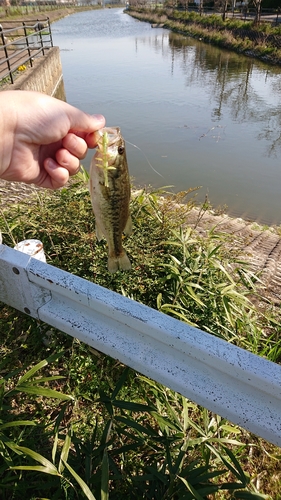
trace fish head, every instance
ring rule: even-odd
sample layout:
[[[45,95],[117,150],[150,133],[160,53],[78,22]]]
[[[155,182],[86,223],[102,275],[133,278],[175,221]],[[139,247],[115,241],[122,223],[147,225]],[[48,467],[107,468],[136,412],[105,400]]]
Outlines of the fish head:
[[[116,169],[122,165],[126,159],[125,142],[123,138],[119,127],[105,127],[99,131],[101,137],[100,138],[97,144],[97,155],[100,159],[101,166],[103,166],[112,170]]]

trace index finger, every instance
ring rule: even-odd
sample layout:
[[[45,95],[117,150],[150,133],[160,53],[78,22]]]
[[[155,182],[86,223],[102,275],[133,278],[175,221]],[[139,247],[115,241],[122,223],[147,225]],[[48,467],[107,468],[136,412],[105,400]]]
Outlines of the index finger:
[[[89,148],[95,148],[97,145],[98,141],[100,138],[101,137],[98,131],[98,130],[88,133],[84,133],[79,131],[73,130],[71,130],[68,135],[72,133],[73,134],[80,138],[84,139],[84,140]]]
[[[86,138],[85,136],[85,141],[86,141],[89,148],[94,148],[98,145],[97,144],[101,137],[98,130],[92,133],[87,134]]]

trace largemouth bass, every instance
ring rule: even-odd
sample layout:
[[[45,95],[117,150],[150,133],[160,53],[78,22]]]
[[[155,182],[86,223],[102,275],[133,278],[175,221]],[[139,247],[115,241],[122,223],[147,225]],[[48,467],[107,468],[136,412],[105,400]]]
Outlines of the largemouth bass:
[[[97,149],[90,166],[90,176],[89,187],[96,225],[96,234],[98,241],[105,237],[108,245],[108,269],[112,274],[118,270],[127,270],[131,269],[131,264],[127,255],[122,245],[122,233],[129,235],[132,231],[132,223],[129,211],[130,191],[130,183],[126,153],[124,140],[118,127],[105,127],[100,132],[102,137],[98,142]]]

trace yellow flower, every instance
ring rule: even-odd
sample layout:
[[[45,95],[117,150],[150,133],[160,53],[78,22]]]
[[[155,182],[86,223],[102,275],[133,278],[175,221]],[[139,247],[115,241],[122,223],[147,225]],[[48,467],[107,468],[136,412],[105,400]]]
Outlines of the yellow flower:
[[[18,71],[24,71],[26,68],[26,66],[24,65],[22,65],[18,67]]]

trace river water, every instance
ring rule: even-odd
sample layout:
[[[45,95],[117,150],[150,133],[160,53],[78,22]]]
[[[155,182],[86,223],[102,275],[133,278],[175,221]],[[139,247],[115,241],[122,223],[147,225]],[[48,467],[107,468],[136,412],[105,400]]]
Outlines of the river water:
[[[119,125],[127,142],[128,167],[135,186],[150,185],[157,187],[172,185],[175,192],[198,186],[197,200],[202,202],[207,194],[213,207],[226,205],[228,213],[268,224],[281,224],[281,68],[271,66],[166,30],[153,28],[147,23],[137,21],[119,9],[104,9],[77,13],[52,24],[54,44],[60,47],[66,96],[68,102],[90,113],[103,113],[109,126]],[[83,162],[88,169],[91,154]]]

